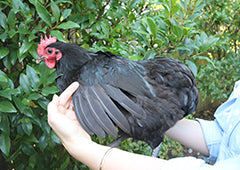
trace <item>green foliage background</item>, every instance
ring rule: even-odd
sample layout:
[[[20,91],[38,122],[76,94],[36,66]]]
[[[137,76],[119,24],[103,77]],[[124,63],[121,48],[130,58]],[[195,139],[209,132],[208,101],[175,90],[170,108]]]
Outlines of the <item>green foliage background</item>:
[[[80,1],[72,0],[31,0],[27,1],[19,0],[0,1],[0,134],[0,148],[1,152],[0,161],[1,167],[7,169],[87,169],[87,167],[71,158],[61,144],[59,139],[47,124],[46,108],[54,93],[58,93],[55,83],[55,70],[48,69],[44,63],[36,65],[37,51],[37,45],[44,34],[56,36],[59,41],[75,43],[87,49],[94,51],[102,50],[109,51],[133,60],[139,60],[165,56],[171,57],[181,60],[189,66],[197,77],[199,88],[204,100],[208,96],[212,101],[216,99],[224,101],[230,93],[234,82],[239,79],[240,72],[239,67],[239,33],[240,16],[239,12],[240,4],[238,0],[221,1],[211,0],[168,0],[103,0],[99,1],[87,0]],[[128,140],[121,145],[122,149],[138,153],[149,155],[151,150],[145,143]],[[160,156],[167,159],[170,147],[175,147],[174,154],[182,157],[182,149],[179,144],[165,137],[163,148]],[[98,142],[104,144],[111,142],[111,138],[103,139],[92,137]]]

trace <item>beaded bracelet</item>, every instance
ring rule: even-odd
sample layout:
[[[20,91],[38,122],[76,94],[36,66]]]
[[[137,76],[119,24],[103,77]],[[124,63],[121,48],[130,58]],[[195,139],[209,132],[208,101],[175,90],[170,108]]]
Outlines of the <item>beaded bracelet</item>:
[[[111,147],[109,148],[108,149],[103,156],[100,163],[100,167],[99,170],[102,170],[103,165],[105,157],[108,155],[113,148]]]

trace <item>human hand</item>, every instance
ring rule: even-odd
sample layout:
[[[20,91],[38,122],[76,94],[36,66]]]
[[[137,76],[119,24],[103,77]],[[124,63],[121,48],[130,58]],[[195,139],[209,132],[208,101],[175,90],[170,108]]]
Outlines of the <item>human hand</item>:
[[[55,132],[63,143],[68,143],[80,138],[84,139],[91,140],[91,139],[88,133],[84,131],[84,130],[80,125],[77,119],[73,108],[72,95],[77,89],[80,85],[76,82],[74,82],[64,91],[63,92],[60,96],[54,95],[52,100],[48,105],[48,122],[51,127]]]

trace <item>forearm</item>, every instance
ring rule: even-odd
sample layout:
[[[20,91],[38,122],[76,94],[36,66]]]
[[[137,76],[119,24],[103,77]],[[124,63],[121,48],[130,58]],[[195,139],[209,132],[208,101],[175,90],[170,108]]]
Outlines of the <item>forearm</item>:
[[[209,151],[206,144],[202,130],[200,125],[198,121],[186,119],[181,119],[183,120],[178,121],[174,126],[167,131],[166,132],[165,134],[169,137],[188,147],[205,155],[209,155]]]
[[[135,169],[139,170],[144,169],[159,169],[163,166],[166,161],[161,159],[151,157],[127,152],[116,148],[114,148],[109,151],[109,147],[107,146],[100,145],[92,141],[79,139],[79,140],[76,139],[72,142],[63,142],[64,145],[70,154],[78,160],[86,165],[90,168],[94,170],[99,170],[102,159],[103,159],[102,165],[102,169],[105,170],[113,170],[111,169],[118,170],[122,170],[129,169],[133,170]],[[106,151],[108,153],[105,155]]]

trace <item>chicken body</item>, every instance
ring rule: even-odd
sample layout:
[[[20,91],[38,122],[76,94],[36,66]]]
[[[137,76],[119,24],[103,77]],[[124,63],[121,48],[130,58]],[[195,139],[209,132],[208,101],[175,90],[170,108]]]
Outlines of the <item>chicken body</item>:
[[[76,45],[65,43],[53,43],[47,46],[49,48],[57,49],[62,53],[62,58],[56,62],[56,75],[60,77],[57,80],[57,86],[61,92],[69,86],[73,81],[78,81],[80,85],[78,90],[73,95],[74,108],[79,122],[84,129],[90,134],[95,134],[101,137],[105,137],[105,132],[116,138],[118,134],[147,142],[154,150],[162,141],[164,132],[174,125],[179,120],[191,113],[196,109],[198,102],[198,94],[196,82],[194,76],[189,68],[180,62],[171,58],[158,57],[150,60],[136,61],[131,61],[127,59],[108,52],[101,52],[94,53],[86,50]]]

